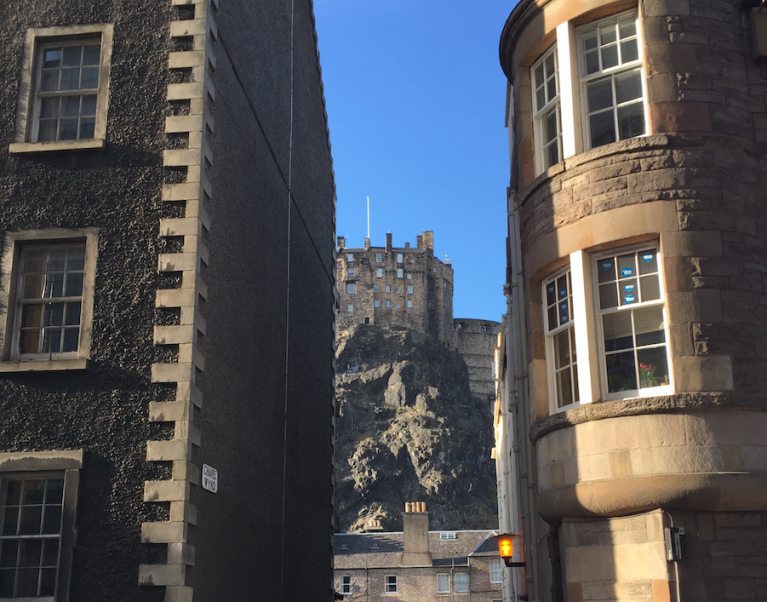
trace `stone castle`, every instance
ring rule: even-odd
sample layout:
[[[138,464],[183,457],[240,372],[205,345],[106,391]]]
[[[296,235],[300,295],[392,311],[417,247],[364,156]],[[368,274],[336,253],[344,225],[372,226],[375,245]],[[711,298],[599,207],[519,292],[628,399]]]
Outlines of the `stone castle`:
[[[372,246],[369,238],[365,239],[363,248],[348,248],[345,236],[339,236],[336,263],[336,279],[339,298],[339,309],[336,326],[339,333],[361,324],[403,326],[427,334],[460,353],[468,367],[472,394],[482,399],[492,398],[494,391],[492,359],[500,324],[490,320],[453,318],[453,269],[449,259],[441,260],[434,255],[434,231],[427,230],[417,236],[415,248],[407,241],[403,247],[393,247],[391,233],[387,233],[385,246]]]

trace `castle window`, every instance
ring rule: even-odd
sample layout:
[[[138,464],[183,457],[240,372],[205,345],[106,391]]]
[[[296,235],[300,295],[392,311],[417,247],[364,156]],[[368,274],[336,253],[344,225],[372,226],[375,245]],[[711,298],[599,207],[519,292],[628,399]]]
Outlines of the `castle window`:
[[[378,293],[380,288],[379,285],[374,285],[373,287],[373,291],[374,293]]]
[[[397,253],[396,256],[396,261],[398,264],[402,264],[404,261],[404,257],[403,253]]]
[[[9,293],[0,318],[4,361],[0,361],[0,371],[81,369],[86,367],[90,347],[97,236],[94,230],[58,230],[28,231],[7,234],[3,258],[3,290]]]
[[[534,115],[534,138],[536,142],[536,173],[540,173],[561,160],[562,154],[562,134],[556,46],[554,46],[541,57],[532,67],[532,84]]]
[[[383,262],[383,253],[376,253],[375,256],[375,260],[378,264],[379,263]]]
[[[403,269],[399,268],[398,267],[396,274],[397,278],[401,279],[402,277],[403,279],[404,275]]]
[[[106,130],[107,101],[112,40],[112,25],[85,25],[32,29],[28,30],[24,51],[24,63],[17,115],[16,140],[10,147],[11,152],[19,152],[84,148],[99,148],[103,146]]]
[[[414,286],[412,285],[407,285],[407,287],[406,289],[408,294],[412,295],[414,292]]]
[[[350,267],[351,268],[347,268],[347,277],[351,278],[355,277],[355,269]]]
[[[346,309],[347,309],[347,313],[353,313],[354,309],[354,305],[352,304],[347,304]]]
[[[635,12],[625,13],[581,27],[578,31],[580,63],[581,95],[583,106],[585,146],[591,148],[612,142],[645,134],[645,118],[643,81],[637,29],[637,16]]]
[[[354,263],[355,259],[355,258],[354,254],[350,253],[345,255],[347,256],[346,257],[347,263]]]
[[[374,308],[379,308],[381,307],[381,303],[380,299],[375,299],[374,302]]]
[[[413,308],[413,301],[410,299],[409,298],[406,302],[406,307],[410,309]]]
[[[391,285],[387,285],[389,284],[385,285],[385,292],[387,293],[391,293],[392,289]]]
[[[408,272],[407,274],[406,272],[406,279],[411,280],[413,279],[413,275],[412,272]]]
[[[377,278],[381,278],[384,276],[384,272],[383,268],[376,268],[375,273],[375,277]]]
[[[384,302],[384,307],[387,308],[391,308],[391,300],[389,299],[385,299]]]
[[[352,282],[348,282],[346,285],[346,293],[350,295],[352,295],[356,294],[356,284]]]

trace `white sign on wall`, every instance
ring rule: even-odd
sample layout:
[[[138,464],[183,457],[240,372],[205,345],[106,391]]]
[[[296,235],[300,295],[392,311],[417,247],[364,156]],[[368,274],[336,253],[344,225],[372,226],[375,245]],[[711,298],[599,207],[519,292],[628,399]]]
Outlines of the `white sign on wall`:
[[[206,464],[202,464],[202,488],[213,493],[217,493],[218,487],[218,471],[214,468]]]

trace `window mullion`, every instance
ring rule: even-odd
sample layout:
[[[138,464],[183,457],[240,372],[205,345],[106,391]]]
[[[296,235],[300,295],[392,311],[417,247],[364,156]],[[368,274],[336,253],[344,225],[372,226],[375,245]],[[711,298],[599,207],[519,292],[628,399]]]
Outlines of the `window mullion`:
[[[578,73],[578,57],[577,42],[574,27],[570,22],[565,22],[556,27],[557,78],[559,97],[562,146],[561,159],[571,157],[582,150],[582,140],[580,120],[577,116],[579,112],[580,101]]]

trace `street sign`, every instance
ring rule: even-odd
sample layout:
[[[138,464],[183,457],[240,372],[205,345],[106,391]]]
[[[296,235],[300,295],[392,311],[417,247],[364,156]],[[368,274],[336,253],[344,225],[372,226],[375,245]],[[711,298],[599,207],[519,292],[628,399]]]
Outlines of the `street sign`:
[[[215,494],[218,489],[218,471],[214,468],[206,464],[202,464],[202,488]]]

